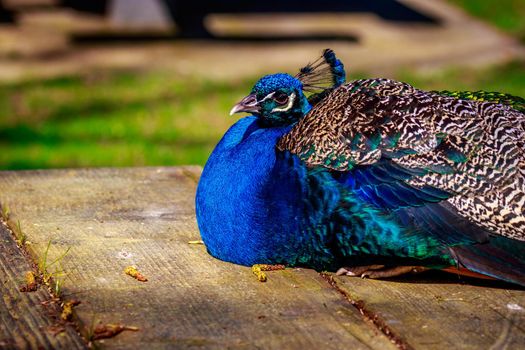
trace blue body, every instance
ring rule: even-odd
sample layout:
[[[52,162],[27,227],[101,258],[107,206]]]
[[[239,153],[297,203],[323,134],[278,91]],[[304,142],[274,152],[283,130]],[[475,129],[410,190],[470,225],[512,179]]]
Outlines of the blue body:
[[[434,258],[441,256],[439,243],[430,240],[417,239],[401,229],[397,220],[370,207],[358,195],[346,190],[348,178],[336,179],[326,170],[309,170],[296,156],[276,150],[275,146],[279,138],[290,130],[290,126],[267,128],[259,126],[258,118],[252,116],[241,119],[228,130],[211,155],[204,169],[197,189],[196,204],[197,219],[202,237],[210,254],[222,260],[244,265],[261,263],[309,266],[318,269],[333,269],[348,263],[358,264],[384,262],[385,257]]]

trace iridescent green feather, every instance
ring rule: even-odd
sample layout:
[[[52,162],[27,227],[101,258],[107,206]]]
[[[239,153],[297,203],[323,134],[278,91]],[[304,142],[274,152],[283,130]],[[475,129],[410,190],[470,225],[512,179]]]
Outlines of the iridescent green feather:
[[[440,91],[430,91],[440,95],[453,97],[460,99],[465,99],[478,101],[499,103],[500,104],[507,105],[521,112],[525,112],[525,99],[521,97],[509,94],[496,92],[484,91],[453,91],[444,90]]]

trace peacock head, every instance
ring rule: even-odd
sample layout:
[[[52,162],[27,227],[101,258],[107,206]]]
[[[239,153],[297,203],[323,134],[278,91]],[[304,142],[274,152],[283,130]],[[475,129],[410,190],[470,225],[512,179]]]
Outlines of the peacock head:
[[[311,108],[335,88],[344,83],[345,79],[345,73],[343,65],[336,57],[332,50],[326,49],[318,60],[303,67],[295,77],[284,73],[263,76],[254,86],[250,94],[244,98],[232,108],[230,114],[241,112],[254,113],[266,126],[275,126],[290,125],[296,122],[309,112]],[[304,92],[310,93],[308,98]]]
[[[273,126],[282,125],[288,125],[294,123],[306,114],[312,108],[303,92],[303,85],[298,79],[284,73],[263,76],[254,86],[251,93],[234,106],[230,113],[231,115],[240,112],[249,112],[259,117],[265,124]]]

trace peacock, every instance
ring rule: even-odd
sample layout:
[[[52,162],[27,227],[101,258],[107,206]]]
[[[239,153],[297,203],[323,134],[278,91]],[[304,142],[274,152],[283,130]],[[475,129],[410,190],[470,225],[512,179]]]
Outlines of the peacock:
[[[219,259],[241,265],[280,264],[332,271],[351,276],[383,278],[430,269],[437,269],[469,276],[501,280],[525,286],[525,100],[508,94],[479,92],[424,91],[402,82],[382,78],[354,80],[347,83],[344,66],[332,50],[326,48],[320,58],[304,67],[294,76],[283,73],[267,75],[256,82],[250,94],[233,107],[230,113],[247,112],[251,114],[239,120],[227,131],[211,154],[203,170],[196,193],[196,212],[199,229],[209,254]]]

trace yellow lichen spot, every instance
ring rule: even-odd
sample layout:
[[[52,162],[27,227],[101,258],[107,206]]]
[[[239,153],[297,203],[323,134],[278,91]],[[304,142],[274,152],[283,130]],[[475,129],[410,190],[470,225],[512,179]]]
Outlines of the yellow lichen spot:
[[[31,271],[27,271],[25,274],[25,280],[26,284],[20,288],[21,293],[22,292],[31,292],[36,291],[38,287],[38,283],[36,277],[36,275]]]
[[[263,265],[259,264],[256,264],[252,266],[252,272],[256,275],[257,279],[261,282],[266,282],[267,280],[266,274],[263,271],[261,267]]]
[[[187,244],[202,245],[205,243],[201,240],[191,240],[187,242],[189,243]]]
[[[124,273],[134,278],[139,281],[144,282],[148,281],[148,279],[138,271],[136,267],[132,266],[129,266],[124,269]]]
[[[26,284],[29,286],[30,285],[32,285],[36,284],[36,280],[35,275],[32,271],[27,271],[25,275]]]
[[[61,317],[62,320],[67,321],[71,320],[73,313],[73,307],[81,303],[77,300],[69,300],[71,301],[64,302],[62,306],[62,310]]]
[[[271,271],[284,270],[286,266],[282,265],[278,265],[260,264],[256,264],[252,266],[252,271],[257,277],[260,282],[266,282],[267,278],[266,273],[265,275],[264,271]]]

